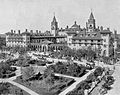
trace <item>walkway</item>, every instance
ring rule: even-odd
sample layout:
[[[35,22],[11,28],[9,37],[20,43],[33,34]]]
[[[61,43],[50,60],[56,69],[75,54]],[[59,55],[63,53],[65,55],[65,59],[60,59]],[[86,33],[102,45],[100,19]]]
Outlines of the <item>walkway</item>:
[[[55,73],[54,72],[55,76],[57,76],[69,78],[71,78],[75,80],[76,81],[81,78],[77,77],[74,77],[66,75]]]
[[[15,73],[16,73],[16,76],[9,78],[4,79],[0,79],[0,83],[4,82],[8,82],[20,88],[25,91],[31,95],[39,95],[39,94],[24,86],[16,82],[13,81],[17,78],[17,77],[21,75],[20,67],[17,67],[17,69]]]
[[[30,89],[20,84],[13,81],[8,80],[7,82],[8,82],[20,88],[25,91],[31,95],[40,95]]]
[[[74,83],[63,91],[64,92],[62,92],[58,95],[65,95],[69,92],[76,88],[77,85],[81,82],[86,79],[88,75],[89,75],[96,70],[94,69],[90,71],[82,77],[77,79],[75,83]]]

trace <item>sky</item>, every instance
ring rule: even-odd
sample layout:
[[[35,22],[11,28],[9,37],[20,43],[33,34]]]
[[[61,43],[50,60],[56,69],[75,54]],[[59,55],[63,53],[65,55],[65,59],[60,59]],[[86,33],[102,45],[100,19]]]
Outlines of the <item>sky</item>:
[[[77,21],[77,24],[81,26],[81,27],[85,27],[85,23],[86,23],[89,17],[92,8],[92,11],[96,20],[96,26],[102,26],[105,28],[109,27],[113,32],[114,29],[117,30],[119,34],[120,32],[120,26],[119,28],[120,22],[120,0],[0,0],[0,33],[5,33],[10,31],[11,29],[16,30],[20,30],[25,31],[25,29],[32,30],[39,30],[43,31],[50,30],[50,24],[53,18],[55,12],[55,15],[59,25],[59,28],[63,27],[64,28],[68,25],[70,28],[74,23],[74,21]]]

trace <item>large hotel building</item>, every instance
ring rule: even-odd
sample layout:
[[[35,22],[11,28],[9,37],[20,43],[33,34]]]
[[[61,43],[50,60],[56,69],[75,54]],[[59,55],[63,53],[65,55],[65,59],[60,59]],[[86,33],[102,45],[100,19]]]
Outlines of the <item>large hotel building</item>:
[[[90,16],[87,22],[86,21],[86,26],[85,28],[81,28],[80,25],[77,24],[75,20],[74,24],[70,27],[67,26],[65,29],[61,28],[58,27],[58,23],[55,16],[54,15],[53,20],[51,23],[51,30],[43,33],[41,31],[37,30],[35,31],[31,30],[27,30],[27,29],[23,32],[22,33],[19,29],[18,31],[12,30],[10,32],[6,33],[6,46],[9,47],[16,47],[14,46],[27,47],[31,49],[31,50],[38,51],[46,51],[55,50],[59,50],[63,49],[64,46],[67,46],[71,48],[72,49],[80,49],[84,48],[85,49],[90,46],[93,48],[91,49],[96,49],[100,48],[101,50],[101,54],[107,56],[109,56],[110,52],[110,40],[112,36],[112,33],[109,28],[105,29],[104,30],[102,26],[100,27],[96,27],[95,19],[92,12],[91,12]]]

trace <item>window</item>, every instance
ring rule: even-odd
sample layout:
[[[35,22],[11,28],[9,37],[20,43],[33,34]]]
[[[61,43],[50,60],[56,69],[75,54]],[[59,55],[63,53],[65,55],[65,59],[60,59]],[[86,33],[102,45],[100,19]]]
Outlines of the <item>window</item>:
[[[106,55],[106,50],[104,50],[103,53],[103,55]]]
[[[100,40],[97,41],[100,42]]]
[[[93,37],[97,35],[98,34],[92,34]]]
[[[83,35],[84,34],[79,35],[82,37]]]
[[[90,34],[87,35],[90,36]]]
[[[90,25],[90,30],[92,27],[92,25]]]
[[[103,34],[103,36],[106,36],[108,34]]]
[[[106,44],[104,44],[104,47],[106,47]]]
[[[104,39],[104,42],[106,42],[106,39]]]

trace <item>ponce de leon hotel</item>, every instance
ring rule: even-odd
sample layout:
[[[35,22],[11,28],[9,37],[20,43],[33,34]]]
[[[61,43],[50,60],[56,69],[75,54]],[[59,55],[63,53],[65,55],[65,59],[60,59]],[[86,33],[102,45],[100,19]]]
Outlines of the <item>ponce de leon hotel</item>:
[[[91,12],[87,22],[86,21],[86,26],[85,28],[81,28],[80,25],[79,26],[75,20],[74,24],[70,27],[66,26],[66,28],[60,28],[58,27],[58,23],[55,16],[54,16],[52,21],[51,24],[51,30],[49,31],[44,32],[44,33],[38,30],[33,31],[33,30],[24,29],[26,30],[21,32],[19,29],[18,31],[12,30],[5,35],[6,39],[6,46],[9,47],[13,47],[17,46],[24,47],[28,47],[32,50],[37,51],[42,51],[57,50],[61,50],[66,45],[72,49],[80,49],[84,48],[84,49],[90,46],[94,49],[99,48],[100,46],[101,50],[101,54],[104,54],[105,56],[109,56],[110,40],[112,33],[109,28],[105,29],[103,29],[103,26],[97,27],[96,26],[95,19],[93,13]]]

